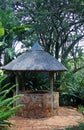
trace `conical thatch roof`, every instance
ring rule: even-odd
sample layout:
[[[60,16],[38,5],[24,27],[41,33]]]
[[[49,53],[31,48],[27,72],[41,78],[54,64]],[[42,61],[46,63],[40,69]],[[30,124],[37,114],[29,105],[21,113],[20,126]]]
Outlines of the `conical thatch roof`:
[[[54,72],[59,71],[63,71],[67,70],[65,67],[52,56],[48,53],[44,51],[38,43],[37,43],[30,49],[32,50],[29,50],[21,55],[17,57],[18,58],[14,60],[2,68],[5,70],[10,71],[52,71]]]

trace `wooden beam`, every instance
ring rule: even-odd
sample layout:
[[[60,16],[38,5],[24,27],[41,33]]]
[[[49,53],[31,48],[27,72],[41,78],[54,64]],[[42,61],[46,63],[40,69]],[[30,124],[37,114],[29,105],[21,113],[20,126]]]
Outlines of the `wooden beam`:
[[[53,83],[54,73],[52,72],[49,73],[50,77],[50,87],[51,99],[51,108],[53,111]]]
[[[19,84],[18,73],[16,73],[16,94],[19,94]]]
[[[26,82],[24,81],[26,80],[25,77],[25,72],[23,72],[21,73],[22,77],[22,91],[25,91]]]
[[[16,73],[16,95],[20,94],[19,93],[19,84],[18,77],[18,73]],[[18,101],[16,101],[16,105],[18,105]]]

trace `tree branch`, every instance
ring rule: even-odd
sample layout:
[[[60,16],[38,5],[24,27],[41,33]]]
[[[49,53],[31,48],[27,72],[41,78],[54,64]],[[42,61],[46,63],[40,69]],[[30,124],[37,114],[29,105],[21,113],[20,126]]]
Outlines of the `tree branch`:
[[[76,43],[84,37],[84,35],[83,35],[79,37],[74,41],[73,42],[68,48],[63,55],[64,60],[65,59],[71,50],[76,44]]]
[[[84,66],[78,68],[74,70],[73,69],[73,73],[75,73],[80,70],[84,68]]]

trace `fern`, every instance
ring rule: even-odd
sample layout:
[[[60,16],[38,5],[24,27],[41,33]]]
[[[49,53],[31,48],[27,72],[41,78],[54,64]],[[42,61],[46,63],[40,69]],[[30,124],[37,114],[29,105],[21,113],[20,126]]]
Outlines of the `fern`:
[[[20,99],[23,95],[17,95],[13,97],[9,98],[6,98],[7,94],[15,87],[15,85],[11,87],[8,89],[7,87],[9,84],[4,85],[6,86],[0,87],[0,128],[1,130],[2,126],[7,125],[8,126],[13,125],[11,123],[7,121],[11,116],[13,116],[18,108],[24,106],[22,104],[12,107],[14,103]],[[0,75],[0,83],[5,79],[3,76],[3,79]]]

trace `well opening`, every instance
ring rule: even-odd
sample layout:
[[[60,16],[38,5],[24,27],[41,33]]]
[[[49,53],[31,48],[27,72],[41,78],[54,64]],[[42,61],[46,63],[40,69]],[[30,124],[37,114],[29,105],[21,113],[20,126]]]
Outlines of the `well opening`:
[[[31,90],[33,91],[29,90],[31,91],[26,91],[26,93],[31,94],[45,94],[50,92],[47,90]]]
[[[24,95],[18,102],[18,104],[25,104],[25,106],[24,107],[19,109],[17,115],[24,117],[31,118],[38,118],[49,117],[57,114],[58,113],[59,103],[59,94],[57,92],[53,92],[53,81],[54,73],[52,72],[48,73],[50,72],[31,72],[31,77],[29,77],[31,79],[28,79],[28,74],[28,73],[24,73],[26,74],[25,77],[25,83],[24,86],[25,84],[26,84],[26,80],[28,81],[27,84],[26,88],[25,86],[22,87],[21,86],[22,89],[17,92],[20,94],[24,94]],[[34,87],[32,86],[28,86],[28,82],[30,82],[31,82]],[[46,77],[46,82],[44,82],[44,78]],[[32,79],[32,75],[34,78],[35,75],[35,80],[33,77],[33,81]],[[37,76],[39,73],[41,77]],[[34,84],[35,81],[35,86]],[[17,87],[19,87],[20,89],[20,87],[20,86]],[[33,90],[31,89],[34,88]],[[29,74],[30,76],[30,72]],[[19,82],[21,83],[21,81]],[[19,84],[17,84],[19,85],[21,84]]]
[[[21,103],[25,104],[25,107],[18,110],[18,115],[25,117],[35,118],[44,117],[48,117],[56,114],[59,104],[59,95],[57,92],[53,92],[54,72],[61,72],[67,70],[60,62],[48,53],[44,51],[38,43],[36,43],[31,49],[27,51],[23,54],[20,56],[19,56],[14,60],[10,62],[10,63],[3,67],[3,70],[15,72],[16,74],[16,85],[17,83],[16,90],[16,94],[18,94],[23,93],[24,95],[17,103],[16,101],[16,105]],[[48,72],[48,77],[49,75],[48,81],[42,85],[43,84],[39,84],[39,80],[40,82],[41,80],[42,79],[38,80],[33,78],[35,72]],[[32,78],[26,81],[26,72],[33,72]],[[20,80],[19,77],[20,77],[19,74],[21,74],[22,78]],[[31,92],[26,92],[29,90],[35,90]],[[31,79],[33,79],[34,79],[34,82],[31,82]],[[43,81],[45,81],[45,79],[43,75],[42,78],[44,78]],[[47,89],[50,92],[46,92]],[[45,90],[44,92],[42,91]],[[36,76],[34,77],[36,78]],[[48,83],[50,84],[47,84]]]

